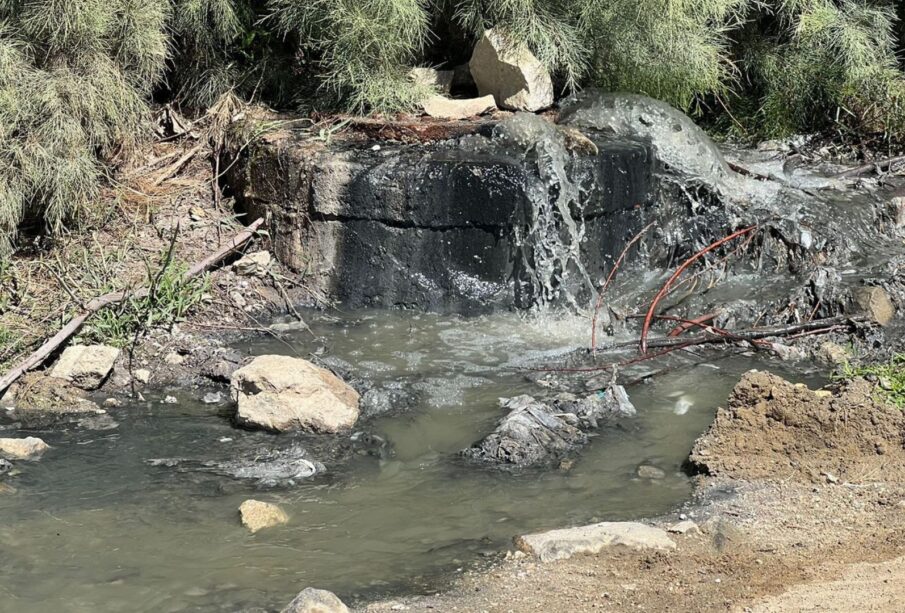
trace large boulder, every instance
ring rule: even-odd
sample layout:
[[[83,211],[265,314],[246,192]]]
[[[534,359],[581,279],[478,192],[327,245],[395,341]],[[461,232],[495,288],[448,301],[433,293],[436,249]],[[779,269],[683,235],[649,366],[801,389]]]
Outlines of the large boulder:
[[[24,438],[0,438],[0,457],[10,460],[35,460],[39,459],[49,447],[42,439],[34,437],[26,437]]]
[[[102,345],[87,346],[83,345],[75,345],[66,348],[50,373],[52,377],[63,379],[82,389],[90,390],[97,389],[110,373],[120,352],[118,348]]]
[[[499,107],[510,110],[535,112],[553,105],[554,96],[552,80],[548,71],[526,46],[509,40],[499,32],[494,30],[487,30],[475,47],[469,65],[470,70],[480,95],[493,95]]]
[[[543,562],[565,559],[577,554],[590,554],[597,553],[608,546],[623,546],[635,549],[645,549],[666,550],[675,549],[676,545],[668,536],[665,530],[636,522],[602,522],[595,524],[573,528],[553,530],[546,532],[516,537],[515,544],[518,549],[538,558]]]
[[[299,593],[293,601],[283,609],[281,613],[349,613],[348,609],[345,605],[336,595],[329,591],[312,588],[307,588]]]
[[[303,359],[276,355],[257,356],[250,364],[232,373],[231,386],[234,399],[238,403],[237,420],[240,424],[280,432],[294,430],[331,433],[351,428],[359,417],[359,394],[334,374]]]

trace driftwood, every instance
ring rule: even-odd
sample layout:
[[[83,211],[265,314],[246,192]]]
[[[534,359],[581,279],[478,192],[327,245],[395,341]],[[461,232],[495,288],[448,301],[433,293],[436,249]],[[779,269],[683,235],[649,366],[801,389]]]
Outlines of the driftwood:
[[[878,171],[891,166],[896,163],[905,162],[905,156],[897,156],[883,160],[877,161],[843,171],[834,176],[838,178],[851,178],[858,177],[872,171]]]
[[[112,292],[96,298],[89,302],[81,312],[73,318],[58,332],[27,357],[0,378],[0,395],[26,372],[40,365],[55,351],[77,332],[90,316],[105,308],[119,303],[129,298],[141,298],[149,295],[149,288],[141,288],[134,291],[124,291]],[[264,220],[259,218],[217,251],[193,265],[182,277],[186,279],[196,276],[209,268],[251,239],[257,229],[262,225]]]

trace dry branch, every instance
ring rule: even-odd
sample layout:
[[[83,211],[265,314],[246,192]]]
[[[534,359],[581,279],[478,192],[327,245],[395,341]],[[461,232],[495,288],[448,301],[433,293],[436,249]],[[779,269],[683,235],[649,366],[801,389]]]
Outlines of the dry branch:
[[[72,336],[76,333],[90,316],[105,308],[119,303],[129,298],[143,298],[149,294],[149,288],[142,288],[133,292],[127,291],[112,292],[96,298],[89,302],[80,313],[71,319],[62,329],[4,375],[0,380],[0,395],[26,372],[40,365]],[[193,265],[182,277],[186,279],[196,276],[209,268],[251,239],[257,229],[262,225],[264,220],[259,218],[214,253]]]

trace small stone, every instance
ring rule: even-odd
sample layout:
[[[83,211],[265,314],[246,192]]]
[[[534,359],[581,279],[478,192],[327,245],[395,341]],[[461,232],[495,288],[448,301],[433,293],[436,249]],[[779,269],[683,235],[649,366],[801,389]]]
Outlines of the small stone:
[[[167,364],[174,365],[180,365],[185,362],[185,358],[181,353],[175,352],[170,352],[165,356],[164,360]]]
[[[690,520],[685,520],[672,525],[668,528],[668,532],[682,534],[689,534],[700,533],[700,529],[696,523]]]
[[[147,384],[150,380],[151,374],[150,370],[146,369],[138,369],[133,372],[134,379],[138,382],[143,384]]]
[[[205,404],[216,404],[222,402],[222,394],[219,392],[208,392],[203,396],[202,401]]]
[[[8,460],[38,460],[49,447],[42,439],[34,437],[28,437],[24,438],[0,438],[0,455]]]
[[[859,287],[854,293],[854,297],[855,305],[865,314],[881,326],[885,326],[889,324],[895,316],[895,307],[889,297],[885,289],[875,286]]]
[[[243,309],[247,306],[247,301],[242,294],[242,293],[236,290],[232,290],[234,291],[229,292],[229,296],[238,308]]]
[[[825,342],[817,349],[817,357],[826,363],[833,365],[841,365],[845,364],[849,361],[850,357],[848,350],[837,343],[829,342]]]
[[[900,228],[905,227],[905,196],[897,196],[890,199],[890,205],[893,222],[896,228]]]
[[[426,114],[437,119],[460,120],[481,115],[496,110],[497,106],[492,95],[468,99],[454,99],[439,95],[433,95],[422,101],[421,106]]]
[[[666,473],[662,470],[656,467],[649,465],[642,465],[637,468],[637,476],[642,479],[659,480],[666,477]]]
[[[74,345],[66,349],[51,371],[50,376],[69,381],[77,387],[88,390],[93,390],[98,388],[110,373],[120,352],[118,348],[102,345],[87,346],[83,345]]]
[[[819,390],[815,390],[813,394],[819,398],[828,398],[833,396],[832,392],[828,390],[824,390],[823,389]]]
[[[834,484],[838,483],[838,478],[834,475],[830,473],[826,472],[825,472],[823,473],[822,473],[828,483]]]
[[[189,210],[189,215],[191,220],[197,222],[207,217],[206,213],[203,208],[197,207],[191,207]]]
[[[161,402],[164,404],[176,404],[178,401],[176,397],[168,395]]]
[[[116,398],[111,398],[106,399],[103,404],[105,407],[112,408],[119,408],[122,404],[120,400]]]
[[[240,504],[239,511],[242,524],[254,534],[260,530],[284,524],[288,522],[288,517],[284,511],[279,507],[273,504],[250,499]]]
[[[238,274],[248,276],[263,276],[270,270],[272,262],[271,254],[267,251],[260,251],[249,253],[244,256],[234,263],[233,268]]]
[[[293,601],[283,609],[281,613],[349,613],[348,608],[336,595],[329,591],[312,588],[309,587],[299,593]]]

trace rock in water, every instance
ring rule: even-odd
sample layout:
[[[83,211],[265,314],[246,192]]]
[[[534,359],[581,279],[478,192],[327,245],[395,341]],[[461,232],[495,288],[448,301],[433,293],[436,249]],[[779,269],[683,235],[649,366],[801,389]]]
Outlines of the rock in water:
[[[0,456],[8,460],[38,460],[49,447],[42,439],[34,437],[27,437],[25,438],[0,438]]]
[[[243,502],[239,507],[239,511],[242,524],[252,533],[268,528],[284,524],[288,522],[288,517],[284,511],[279,507],[273,504],[250,499]]]
[[[515,544],[518,549],[540,559],[543,563],[568,558],[576,554],[597,553],[605,547],[619,545],[637,549],[649,549],[664,550],[675,549],[675,542],[670,539],[664,530],[635,522],[603,522],[595,524],[516,537]]]
[[[336,595],[329,591],[312,588],[309,587],[300,592],[292,602],[283,609],[281,613],[349,613],[348,609],[345,605]]]
[[[622,386],[614,386],[609,389],[581,398],[568,394],[560,394],[549,403],[543,403],[527,395],[502,400],[502,406],[510,411],[491,434],[462,453],[465,457],[492,463],[513,465],[522,467],[553,463],[587,442],[588,438],[586,432],[597,428],[601,419],[634,415],[635,410]]]
[[[480,95],[493,95],[499,107],[510,110],[534,112],[552,106],[554,98],[552,80],[548,71],[525,45],[508,40],[500,33],[494,30],[487,30],[475,47],[469,65],[470,70]]]
[[[497,109],[493,96],[489,95],[478,98],[464,99],[454,99],[439,95],[433,95],[421,102],[424,112],[429,116],[440,119],[460,120],[483,114]]]
[[[89,390],[98,389],[112,369],[120,351],[118,348],[102,345],[87,346],[81,345],[74,345],[66,349],[50,373],[52,377],[64,379],[83,389]]]
[[[238,403],[237,421],[241,424],[279,432],[294,430],[302,430],[331,433],[347,429],[354,425],[359,415],[359,394],[331,372],[302,359],[275,355],[258,356],[249,364],[233,373],[231,384],[233,397]]]

